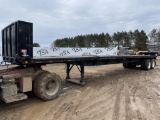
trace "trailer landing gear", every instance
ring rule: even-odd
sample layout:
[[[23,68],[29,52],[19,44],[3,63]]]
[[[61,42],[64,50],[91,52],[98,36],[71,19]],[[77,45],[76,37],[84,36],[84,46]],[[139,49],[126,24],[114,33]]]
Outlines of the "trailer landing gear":
[[[67,76],[66,76],[66,81],[68,81],[68,82],[72,82],[72,83],[80,84],[80,85],[84,85],[85,84],[85,81],[84,81],[84,65],[83,64],[81,64],[79,66],[78,65],[76,65],[81,74],[81,79],[80,80],[72,79],[70,78],[70,72],[74,65],[73,63],[71,67],[71,64],[68,64],[66,65],[67,68],[66,69]],[[79,67],[80,66],[80,67]]]

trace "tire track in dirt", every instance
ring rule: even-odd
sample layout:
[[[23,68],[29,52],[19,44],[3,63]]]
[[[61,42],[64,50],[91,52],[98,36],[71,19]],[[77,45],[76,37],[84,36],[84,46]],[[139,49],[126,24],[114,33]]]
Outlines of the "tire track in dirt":
[[[99,87],[95,88],[94,86],[93,89],[97,89],[97,92],[93,92],[91,97],[86,99],[81,103],[83,104],[80,104],[79,110],[81,110],[81,116],[84,116],[85,119],[88,115],[89,113],[89,116],[94,116],[95,113],[97,113],[96,116],[98,116],[98,113],[103,107],[105,112],[106,111],[110,108],[107,107],[111,105],[112,104],[108,104],[108,102],[113,101],[113,97],[115,93],[114,91],[115,87],[114,86],[116,85],[110,84],[112,83],[105,80],[107,79],[103,79],[102,82],[96,81],[93,82],[97,82],[93,84]],[[117,81],[116,79],[114,82]],[[99,78],[102,79],[102,77]]]
[[[147,88],[147,93],[145,97],[147,98],[147,103],[148,101],[151,105],[150,111],[152,118],[152,119],[156,119],[159,120],[160,118],[160,114],[156,112],[159,111],[160,107],[159,103],[158,105],[159,97],[159,93],[158,95],[156,90],[157,88],[159,92],[160,90],[159,84],[159,80],[156,76],[155,78],[155,74],[157,74],[157,70],[153,70],[152,69],[151,74],[146,74],[146,77],[151,79],[148,79],[152,81],[147,81],[145,85],[148,89]]]
[[[130,95],[129,91],[130,93],[129,87],[129,83],[131,79],[132,78],[126,78],[126,80],[124,80],[124,87],[125,101],[125,120],[132,120],[132,118],[130,106],[131,103],[130,99]]]
[[[123,79],[119,79],[117,84],[116,93],[116,97],[114,105],[113,113],[113,117],[112,120],[118,120],[120,116],[120,105],[122,101],[122,94],[124,86],[124,82]]]
[[[77,116],[81,116],[77,118],[83,118],[81,119],[89,117],[88,114],[93,114],[91,113],[96,111],[95,110],[97,111],[97,106],[100,106],[98,105],[104,103],[96,100],[97,99],[91,98],[90,98],[88,102],[86,101],[85,97],[94,93],[95,89],[93,88],[91,88],[88,90],[83,91],[82,96],[78,97],[75,101],[77,101],[78,98],[78,102],[74,102],[74,100],[71,101],[74,103],[74,107],[67,113],[66,118],[67,120],[68,118],[68,120],[72,118],[73,120],[74,112]],[[88,105],[88,104],[93,100],[96,101],[92,103],[94,104]],[[104,90],[104,93],[101,93],[105,95],[106,94],[107,94]],[[100,98],[101,99],[100,97],[95,96],[96,98]],[[83,107],[87,106],[88,106],[87,108],[83,108]],[[102,94],[100,93],[96,95]],[[95,103],[100,102],[97,104]],[[83,105],[84,102],[84,106]],[[94,109],[95,107],[96,109]]]
[[[79,105],[79,104],[83,99],[81,98],[83,98],[89,94],[90,92],[89,93],[87,89],[81,93],[81,89],[83,88],[79,87],[78,88],[80,89],[74,89],[76,90],[72,89],[73,90],[69,89],[71,90],[69,95],[66,94],[61,97],[65,97],[64,101],[63,99],[61,106],[60,104],[56,110],[54,108],[55,107],[51,108],[52,112],[53,116],[54,115],[53,119],[74,119],[72,117],[77,114],[78,114],[76,110]],[[54,109],[54,111],[52,110]],[[63,118],[62,117],[63,115]]]
[[[137,72],[136,70],[132,70],[132,74],[131,74],[121,77],[121,80],[122,78],[124,83],[123,83],[121,82],[117,84],[121,84],[122,87],[118,88],[118,92],[116,98],[113,116],[113,120],[123,119],[128,120],[132,120],[134,118],[142,119],[144,118],[145,120],[145,117],[141,116],[142,115],[138,113],[139,111],[137,113],[137,118],[134,113],[135,113],[134,109],[132,107],[131,103],[134,103],[130,101],[132,100],[130,99],[131,95],[136,94],[136,93],[139,88],[140,87],[138,87],[141,81],[141,78],[137,76]],[[126,114],[125,115],[125,118],[124,118],[122,114]],[[136,100],[136,97],[134,97],[133,100]],[[130,76],[135,76],[134,78]],[[125,109],[124,113],[122,111]],[[125,106],[125,108],[122,107]],[[124,87],[123,85],[124,84]]]
[[[159,99],[158,97],[157,99],[157,95],[153,88],[151,88],[150,91],[151,97],[150,95],[151,99],[147,100],[151,103],[152,103],[152,108],[151,106],[152,110],[151,108],[152,117],[155,119],[159,120],[160,118],[160,114],[156,112],[159,111],[160,107],[159,103],[158,105]]]
[[[109,95],[107,95],[107,97],[102,98],[97,100],[97,99],[93,100],[95,101],[91,103],[93,104],[88,105],[88,104],[86,105],[89,106],[83,109],[79,109],[81,110],[77,109],[81,112],[78,112],[82,115],[80,116],[85,116],[92,115],[102,109],[103,107],[108,108],[111,104],[113,100],[114,93],[113,93]]]
[[[136,105],[136,110],[137,118],[140,119],[148,120],[152,119],[159,120],[159,116],[156,118],[154,117],[158,115],[153,115],[154,113],[158,113],[157,112],[159,108],[159,107],[157,109],[158,104],[156,94],[154,90],[152,89],[156,87],[157,89],[157,86],[155,82],[157,82],[156,80],[152,81],[151,82],[152,78],[154,79],[156,78],[152,76],[154,72],[154,70],[150,72],[152,73],[150,75],[149,72],[143,72],[139,78],[138,80],[140,81],[135,80],[137,81],[134,83],[138,83],[133,85],[134,86],[132,90],[133,99],[132,103]],[[134,79],[136,79],[135,77]],[[153,106],[150,106],[151,105]],[[155,110],[157,111],[154,111]],[[144,114],[145,113],[147,114]]]
[[[104,102],[104,105],[101,105],[103,104],[96,106],[93,110],[92,108],[90,113],[89,111],[88,115],[86,111],[85,114],[83,112],[83,117],[81,118],[85,119],[86,118],[90,120],[96,120],[103,119],[101,120],[105,119],[109,119],[107,120],[111,119],[112,115],[111,117],[112,113],[113,105],[113,99],[109,99],[111,100],[105,100],[108,102]]]
[[[102,94],[104,96],[106,94],[112,93],[113,89],[114,90],[111,86],[110,88],[103,90],[105,89],[102,89],[96,93],[95,92],[89,93],[93,95],[92,96],[86,99],[85,99],[83,103],[81,103],[81,105],[79,109],[85,110],[83,109],[85,109],[91,105],[95,103],[95,101],[99,100],[100,98],[101,100]],[[87,102],[87,106],[86,104]]]
[[[131,93],[133,97],[132,102],[132,106],[135,106],[134,109],[132,107],[132,109],[134,113],[134,117],[139,120],[147,120],[147,119],[144,115],[142,110],[144,110],[146,106],[146,104],[144,100],[142,99],[142,95],[143,95],[146,89],[143,84],[144,84],[145,80],[144,81],[145,75],[147,73],[143,72],[138,76],[136,76],[131,80],[134,80],[133,87],[131,90]]]

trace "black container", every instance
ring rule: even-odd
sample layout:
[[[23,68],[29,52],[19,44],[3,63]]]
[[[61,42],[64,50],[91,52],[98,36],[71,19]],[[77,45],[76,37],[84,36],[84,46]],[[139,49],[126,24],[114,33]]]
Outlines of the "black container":
[[[2,30],[2,53],[3,59],[5,62],[9,62],[13,64],[21,64],[21,60],[24,59],[22,60],[33,58],[33,24],[28,22],[22,21],[17,21],[9,25]]]

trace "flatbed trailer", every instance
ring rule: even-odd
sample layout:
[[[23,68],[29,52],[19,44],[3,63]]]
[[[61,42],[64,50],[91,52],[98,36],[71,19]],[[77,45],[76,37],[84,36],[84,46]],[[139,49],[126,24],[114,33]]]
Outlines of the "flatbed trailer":
[[[76,83],[81,85],[85,85],[84,72],[84,67],[87,66],[103,65],[110,64],[114,64],[123,63],[123,68],[134,68],[140,65],[143,70],[147,70],[154,69],[156,65],[156,56],[152,55],[130,55],[120,56],[114,55],[98,56],[94,55],[80,56],[70,56],[56,57],[52,56],[44,57],[33,57],[33,24],[28,22],[21,21],[17,21],[2,29],[2,54],[4,62],[9,62],[18,66],[4,70],[0,70],[0,94],[1,94],[0,98],[7,103],[27,99],[27,95],[25,93],[29,91],[33,91],[36,95],[44,100],[51,100],[59,96],[63,86],[61,77],[55,73],[51,73],[42,69],[42,65],[57,63],[66,63],[66,79],[67,81]],[[81,80],[74,80],[70,77],[70,73],[74,65],[76,65],[80,72],[81,76]]]

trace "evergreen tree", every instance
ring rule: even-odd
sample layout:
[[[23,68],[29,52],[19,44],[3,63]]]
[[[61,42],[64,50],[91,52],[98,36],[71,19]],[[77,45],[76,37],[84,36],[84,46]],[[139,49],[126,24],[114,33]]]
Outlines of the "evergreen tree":
[[[54,42],[54,46],[57,47],[105,47],[118,46],[118,49],[120,46],[124,47],[135,48],[139,50],[147,50],[147,40],[148,38],[146,34],[143,30],[141,31],[139,31],[138,29],[133,32],[132,31],[126,32],[125,31],[119,32],[114,33],[112,36],[107,33],[105,34],[106,33],[96,34],[98,33],[93,34],[79,35],[72,38],[68,38],[58,39]],[[159,35],[160,37],[160,34]]]
[[[113,44],[112,38],[107,32],[105,36],[106,40],[105,38],[105,45],[106,43],[105,47],[109,47],[114,45]]]
[[[40,44],[38,43],[33,43],[33,47],[40,47]]]
[[[136,29],[134,33],[135,39],[135,48],[139,49],[137,50],[143,50],[141,51],[147,50],[147,40],[148,38],[146,34],[143,30],[140,32],[139,32],[138,28],[137,31]]]

